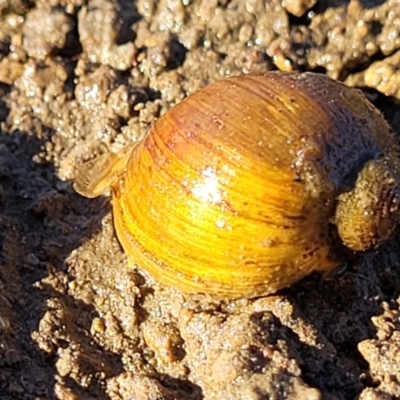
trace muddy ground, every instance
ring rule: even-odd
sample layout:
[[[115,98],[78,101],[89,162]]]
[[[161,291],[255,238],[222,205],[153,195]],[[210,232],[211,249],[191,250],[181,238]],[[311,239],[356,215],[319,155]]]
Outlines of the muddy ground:
[[[323,279],[315,273],[298,284],[275,295],[251,300],[220,302],[201,296],[185,296],[152,280],[139,269],[131,269],[114,235],[109,198],[85,199],[74,192],[71,185],[81,163],[107,151],[116,151],[142,136],[154,120],[187,95],[210,82],[234,74],[275,69],[321,72],[364,89],[368,97],[383,111],[396,132],[400,134],[400,50],[400,0],[317,1],[313,0],[118,0],[0,0],[0,374],[0,399],[121,399],[236,400],[287,399],[400,399],[400,251],[397,232],[379,251],[366,254],[344,272]]]

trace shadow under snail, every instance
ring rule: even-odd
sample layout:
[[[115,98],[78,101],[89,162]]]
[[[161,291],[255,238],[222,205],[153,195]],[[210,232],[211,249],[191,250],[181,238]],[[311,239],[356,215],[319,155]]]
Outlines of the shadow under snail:
[[[362,92],[319,74],[268,72],[227,78],[209,85],[188,97],[162,116],[150,129],[144,140],[119,153],[103,155],[83,167],[78,175],[74,186],[77,192],[88,197],[98,196],[108,187],[112,187],[114,223],[119,240],[132,263],[144,269],[161,282],[187,292],[203,292],[222,298],[252,297],[272,293],[297,281],[313,271],[330,271],[342,261],[341,250],[364,251],[376,248],[389,238],[399,220],[400,186],[399,146],[383,116],[367,101]]]

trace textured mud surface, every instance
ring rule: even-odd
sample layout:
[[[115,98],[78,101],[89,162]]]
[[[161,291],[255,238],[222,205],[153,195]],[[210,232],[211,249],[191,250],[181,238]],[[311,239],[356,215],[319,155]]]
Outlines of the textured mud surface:
[[[343,273],[322,280],[317,274],[276,295],[249,301],[221,303],[202,297],[189,297],[155,283],[139,269],[130,270],[114,234],[108,198],[84,199],[73,191],[70,185],[81,163],[109,150],[116,151],[142,136],[151,122],[188,94],[210,82],[232,74],[270,69],[319,71],[365,89],[369,98],[384,112],[396,133],[400,133],[400,70],[400,1],[230,0],[114,0],[0,0],[0,399],[176,399],[180,400],[221,399],[400,399],[400,256],[397,235],[378,251],[362,257]]]

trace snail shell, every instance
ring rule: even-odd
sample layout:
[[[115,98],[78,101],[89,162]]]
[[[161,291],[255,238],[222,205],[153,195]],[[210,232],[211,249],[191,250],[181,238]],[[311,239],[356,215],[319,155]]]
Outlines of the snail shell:
[[[118,154],[105,155],[88,167],[83,168],[75,183],[75,190],[88,197],[94,197],[110,185],[113,190],[113,213],[118,238],[133,263],[146,270],[159,281],[187,292],[207,292],[223,298],[250,297],[272,293],[295,282],[315,270],[329,271],[341,261],[341,248],[361,251],[376,248],[390,236],[397,223],[399,202],[399,147],[382,115],[369,103],[360,91],[350,88],[323,75],[269,72],[228,78],[212,84],[188,97],[160,118],[151,128],[143,141]]]

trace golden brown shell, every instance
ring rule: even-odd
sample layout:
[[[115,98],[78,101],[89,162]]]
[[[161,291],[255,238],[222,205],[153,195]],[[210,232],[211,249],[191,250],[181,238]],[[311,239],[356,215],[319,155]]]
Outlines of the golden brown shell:
[[[344,243],[357,251],[375,247],[388,237],[395,226],[398,200],[398,147],[383,117],[365,98],[361,92],[318,74],[304,74],[269,72],[229,78],[212,84],[185,99],[163,116],[152,126],[143,142],[119,156],[112,156],[97,169],[81,174],[75,185],[78,192],[91,197],[110,184],[113,189],[113,206],[115,225],[119,240],[132,261],[162,282],[188,292],[207,292],[222,297],[252,297],[273,292],[291,284],[315,270],[327,271],[339,263],[340,256],[333,251],[337,224]],[[386,175],[386,179],[371,178],[371,171],[361,174],[366,164]],[[359,204],[366,192],[373,200]]]

